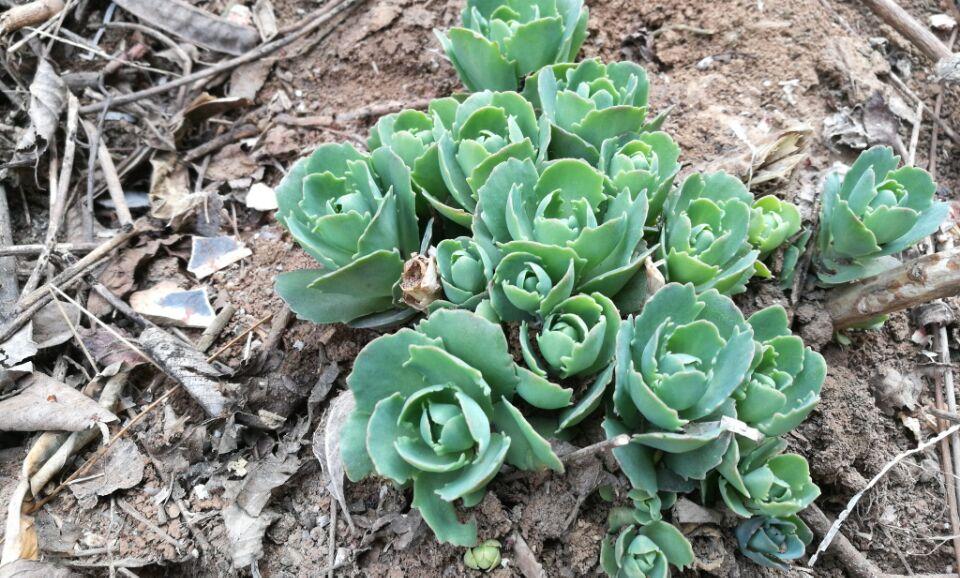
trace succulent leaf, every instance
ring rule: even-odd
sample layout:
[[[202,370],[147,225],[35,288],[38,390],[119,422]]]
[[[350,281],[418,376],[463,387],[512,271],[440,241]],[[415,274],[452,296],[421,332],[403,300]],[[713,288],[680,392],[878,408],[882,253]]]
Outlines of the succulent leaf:
[[[550,447],[509,400],[517,389],[521,371],[507,352],[506,340],[500,327],[466,310],[440,309],[413,329],[404,329],[373,341],[359,354],[347,382],[354,395],[357,407],[341,433],[341,448],[348,475],[354,480],[374,472],[401,484],[414,482],[414,504],[440,540],[467,547],[476,544],[476,523],[459,523],[453,503],[475,504],[505,461],[518,468],[533,469],[548,467],[562,471],[563,466]]]
[[[740,523],[735,531],[741,553],[762,566],[787,570],[789,563],[802,557],[813,538],[812,533],[803,521],[796,515],[777,517],[756,516]]]
[[[654,521],[643,526],[631,525],[624,527],[618,535],[605,538],[601,544],[601,565],[608,576],[615,578],[626,576],[633,578],[667,578],[670,574],[669,566],[681,569],[693,563],[694,557],[691,545],[683,534],[673,526],[663,521]]]
[[[691,175],[667,202],[661,250],[665,259],[667,280],[680,283],[692,283],[698,292],[714,289],[725,295],[733,295],[745,291],[747,281],[757,272],[755,265],[760,252],[751,245],[749,237],[752,197],[740,180],[721,172],[702,176],[698,174]]]
[[[818,237],[817,271],[821,282],[826,285],[837,285],[873,276],[898,265],[899,261],[891,256],[913,245],[936,230],[948,215],[948,205],[935,200],[936,185],[926,171],[912,167],[897,168],[901,159],[888,147],[877,146],[863,152],[846,174],[833,173],[824,181]]]
[[[309,157],[298,162],[277,189],[278,205],[277,219],[289,230],[296,241],[323,266],[322,270],[293,271],[278,276],[276,290],[300,317],[319,323],[348,322],[398,307],[394,298],[402,269],[403,258],[416,251],[419,244],[419,234],[411,176],[401,157],[385,148],[367,156],[349,145],[323,145]]]
[[[447,33],[436,32],[440,43],[463,83],[472,92],[487,90],[516,90],[524,77],[548,65],[574,60],[586,36],[588,9],[581,0],[468,0],[461,17],[463,27],[452,28]]]
[[[758,444],[740,437],[736,443],[731,443],[719,469],[720,475],[718,482],[719,492],[727,506],[735,513],[746,518],[756,515],[779,517],[794,515],[811,504],[820,495],[820,491],[810,478],[808,463],[803,457],[795,454],[780,454],[786,444],[777,438],[770,438]]]

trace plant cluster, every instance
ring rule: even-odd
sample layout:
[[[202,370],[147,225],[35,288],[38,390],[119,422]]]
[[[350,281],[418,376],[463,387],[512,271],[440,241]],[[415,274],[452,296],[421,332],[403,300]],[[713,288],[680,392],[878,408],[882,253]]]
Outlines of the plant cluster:
[[[587,12],[581,0],[468,0],[461,27],[437,35],[470,94],[434,100],[426,111],[406,110],[380,118],[369,134],[367,153],[348,145],[324,145],[294,167],[278,189],[278,218],[322,269],[282,273],[276,289],[300,317],[321,323],[340,322],[383,328],[425,315],[416,325],[382,336],[362,349],[347,380],[357,406],[340,434],[345,471],[352,481],[376,474],[413,489],[413,503],[439,540],[466,547],[465,565],[487,571],[501,560],[497,541],[479,543],[475,521],[461,521],[456,506],[476,506],[504,464],[520,470],[564,469],[547,439],[601,412],[607,436],[631,435],[631,442],[613,452],[631,486],[627,505],[612,508],[600,565],[611,576],[662,577],[693,562],[692,546],[666,518],[678,495],[698,492],[704,505],[723,504],[744,520],[735,533],[744,554],[762,565],[782,567],[803,554],[811,533],[796,515],[819,495],[804,457],[784,453],[782,437],[802,422],[817,405],[826,373],[825,360],[790,332],[786,310],[775,305],[745,317],[731,299],[755,276],[772,277],[765,260],[783,245],[789,269],[806,239],[797,207],[771,195],[758,199],[739,180],[725,173],[693,174],[678,182],[680,148],[648,112],[649,80],[636,63],[571,62],[585,38]],[[890,151],[874,149],[864,154],[843,180],[831,176],[825,192],[818,261],[824,282],[846,281],[876,269],[875,262],[910,245],[943,217],[928,175],[914,169],[898,169]],[[404,263],[410,258],[437,277],[434,287],[403,299]]]

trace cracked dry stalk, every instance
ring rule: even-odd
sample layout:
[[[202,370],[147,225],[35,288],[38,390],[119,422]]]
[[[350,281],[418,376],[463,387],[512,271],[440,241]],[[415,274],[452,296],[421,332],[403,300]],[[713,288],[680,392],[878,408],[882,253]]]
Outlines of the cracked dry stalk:
[[[960,249],[951,249],[922,256],[881,274],[854,284],[846,288],[831,291],[826,304],[835,329],[840,330],[868,321],[878,316],[911,308],[921,304],[960,294]]]

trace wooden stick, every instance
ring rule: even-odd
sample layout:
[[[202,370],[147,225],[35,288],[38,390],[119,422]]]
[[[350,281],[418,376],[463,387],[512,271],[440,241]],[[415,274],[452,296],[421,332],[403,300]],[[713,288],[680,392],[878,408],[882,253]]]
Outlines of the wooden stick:
[[[141,99],[165,93],[182,86],[191,85],[195,82],[224,72],[228,72],[244,64],[250,63],[276,52],[318,29],[341,13],[357,4],[360,0],[341,0],[318,10],[315,19],[308,19],[306,24],[296,32],[262,45],[246,53],[202,70],[153,87],[132,93],[118,96],[113,99],[113,105],[118,106],[131,103]],[[98,112],[106,106],[106,101],[85,106],[80,109],[80,114],[88,114]]]
[[[934,33],[924,26],[893,0],[861,0],[862,3],[868,7],[885,22],[895,29],[929,58],[935,62],[952,57],[952,52]]]
[[[114,163],[102,135],[98,139],[94,137],[97,128],[91,123],[87,121],[81,121],[88,138],[92,142],[97,141],[97,156],[107,189],[114,204],[118,219],[122,226],[133,224],[133,219],[125,199],[125,195]]]
[[[36,0],[29,3],[11,8],[0,16],[0,35],[16,31],[28,26],[33,26],[43,23],[63,10],[65,3],[61,0]]]
[[[836,329],[842,329],[866,322],[878,316],[910,308],[927,302],[960,294],[960,249],[951,249],[915,259],[891,270],[841,289],[830,290],[826,306]]]
[[[26,245],[12,245],[0,246],[0,257],[32,257],[41,255],[45,249],[45,245],[39,244],[28,244]],[[59,243],[52,245],[51,252],[56,253],[70,253],[83,254],[88,253],[100,247],[103,243],[95,242],[85,243],[84,241],[79,243]]]
[[[15,309],[19,296],[19,292],[16,271],[16,259],[12,257],[0,258],[0,319],[6,319]],[[7,200],[6,189],[0,182],[0,243],[7,245],[12,244],[13,239],[12,232],[12,227]],[[10,335],[0,338],[0,344],[7,339]]]
[[[559,459],[566,464],[575,463],[585,458],[624,446],[631,442],[629,434],[622,434],[592,445],[581,448],[563,456]]]
[[[875,578],[881,574],[880,569],[855,548],[842,533],[837,533],[830,545],[828,552],[836,557],[854,578]],[[816,505],[812,505],[799,513],[800,516],[817,536],[822,538],[827,535],[831,528],[832,522]]]

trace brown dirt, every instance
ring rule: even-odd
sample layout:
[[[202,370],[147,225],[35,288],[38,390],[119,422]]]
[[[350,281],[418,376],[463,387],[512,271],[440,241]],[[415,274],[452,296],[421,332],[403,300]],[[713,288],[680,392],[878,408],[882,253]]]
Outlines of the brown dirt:
[[[590,0],[591,22],[585,56],[638,60],[651,72],[653,109],[676,106],[666,126],[682,147],[687,171],[698,170],[748,150],[735,131],[756,135],[800,121],[815,131],[810,158],[777,194],[792,199],[815,186],[835,161],[851,161],[852,153],[830,150],[820,136],[823,119],[841,107],[861,104],[874,89],[886,86],[879,77],[894,63],[913,65],[909,84],[930,103],[934,94],[928,63],[912,48],[853,1],[821,0]],[[258,99],[262,104],[288,98],[295,113],[331,115],[378,103],[448,95],[458,89],[455,75],[441,55],[430,29],[448,27],[457,19],[462,0],[384,0],[362,4],[334,33],[298,58],[279,59]],[[849,346],[836,345],[817,305],[808,301],[795,310],[799,328],[810,343],[821,346],[830,368],[820,407],[789,439],[792,449],[808,456],[815,481],[824,489],[819,506],[833,515],[893,456],[917,443],[899,415],[885,415],[876,405],[870,382],[890,367],[907,374],[928,361],[910,338],[915,328],[905,315],[896,315],[882,331],[855,333]],[[559,476],[544,474],[494,482],[485,501],[474,510],[484,538],[497,538],[504,544],[504,558],[512,559],[513,535],[519,531],[551,577],[594,575],[609,506],[592,489],[615,480],[596,461]],[[846,523],[845,534],[886,572],[905,573],[898,551],[916,572],[945,572],[953,554],[938,536],[949,535],[937,455],[932,452],[906,460],[873,489]],[[409,494],[375,480],[346,487],[355,531],[339,515],[336,533],[340,556],[359,550],[357,561],[338,570],[342,576],[437,576],[480,575],[463,569],[461,549],[437,544],[422,525],[408,533]],[[183,399],[172,406],[172,415],[152,416],[142,440],[172,472],[182,474],[173,496],[183,498],[212,547],[200,565],[194,562],[159,569],[157,573],[206,576],[226,573],[230,557],[220,510],[226,503],[223,484],[238,477],[217,460],[217,443],[206,432],[225,433],[225,424],[205,424],[195,406]],[[295,419],[308,414],[306,400],[324,368],[336,361],[341,371],[330,397],[341,387],[355,355],[376,333],[293,322],[268,358],[267,372],[244,383],[250,410],[265,409]],[[298,454],[306,465],[275,494],[270,506],[279,516],[268,532],[258,570],[262,576],[316,576],[328,563],[331,500],[325,477],[306,441]],[[238,311],[216,348],[282,305],[271,289],[276,273],[314,266],[274,221],[245,211],[239,203],[237,227],[254,256],[211,277],[211,300],[236,304]],[[95,509],[79,514],[69,495],[51,508],[56,520],[79,520],[81,548],[101,547],[108,537],[119,537],[116,554],[172,562],[199,545],[182,526],[177,510],[165,512],[164,531],[188,545],[181,553],[129,518],[111,526],[111,500],[103,498]],[[262,144],[286,167],[298,152],[324,142],[364,136],[369,123],[352,123],[335,130],[273,127]],[[763,570],[737,555],[728,528],[720,538],[707,532],[693,540],[702,562],[717,562],[688,575],[741,576],[783,575]],[[150,463],[143,484],[123,494],[123,499],[157,523],[156,495],[165,486]],[[960,174],[954,143],[940,140],[941,188],[953,198]],[[315,6],[311,0],[273,0],[281,26],[294,23]],[[755,289],[738,300],[747,311],[784,299],[771,284]],[[21,457],[0,453],[0,504],[12,488]],[[273,441],[247,434],[256,442],[230,455],[228,461],[257,458],[272,449]],[[146,277],[165,277],[184,264],[171,255],[150,265]],[[953,90],[946,97],[943,116],[960,125],[960,92]],[[903,2],[921,19],[942,10],[934,0]],[[243,341],[228,351],[227,364],[244,371]],[[842,570],[828,556],[814,575],[843,576]],[[251,352],[256,356],[270,328],[268,323],[255,333]],[[917,158],[926,163],[930,129],[925,124]],[[889,39],[887,55],[869,46],[870,37]],[[520,575],[512,564],[491,574],[498,577]],[[180,415],[188,417],[182,432],[168,432]],[[269,168],[264,179],[275,185],[280,173]],[[920,402],[928,404],[932,389],[925,389]]]

